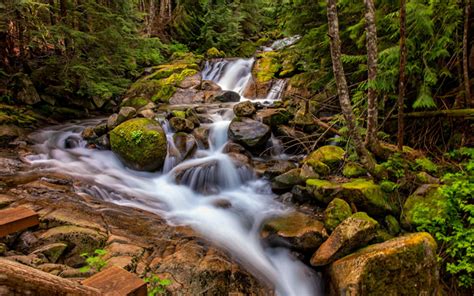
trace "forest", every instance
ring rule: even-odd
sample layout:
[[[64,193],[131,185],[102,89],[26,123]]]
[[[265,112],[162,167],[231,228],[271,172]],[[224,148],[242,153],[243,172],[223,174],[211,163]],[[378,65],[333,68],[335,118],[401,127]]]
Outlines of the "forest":
[[[474,287],[474,2],[470,0],[115,0],[1,0],[0,5],[0,272],[0,294],[11,295],[101,295],[111,292],[142,295],[473,295]],[[137,286],[125,292],[125,276]],[[100,283],[105,276],[110,284]]]

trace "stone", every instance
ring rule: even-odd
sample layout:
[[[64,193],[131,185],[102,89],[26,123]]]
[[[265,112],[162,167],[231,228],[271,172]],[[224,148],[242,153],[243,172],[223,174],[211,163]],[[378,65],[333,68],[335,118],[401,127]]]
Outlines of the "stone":
[[[257,112],[256,117],[257,119],[270,126],[273,128],[278,126],[280,125],[284,125],[288,123],[292,117],[292,115],[290,112],[283,108],[276,108],[278,109],[270,108],[266,108],[268,109],[264,109]]]
[[[161,169],[164,163],[167,153],[167,138],[161,126],[158,122],[145,118],[136,118],[125,122],[116,127],[110,134],[110,139],[112,151],[116,153],[125,164],[132,169],[144,171],[153,171]]]
[[[110,139],[108,135],[106,134],[105,134],[96,139],[94,142],[97,146],[99,149],[104,150],[110,150],[111,146],[110,143]]]
[[[323,223],[310,216],[300,212],[293,212],[267,220],[263,225],[261,233],[261,236],[273,244],[278,245],[288,246],[294,250],[302,252],[311,252],[318,248],[327,238],[327,233],[324,227]]]
[[[293,186],[298,185],[304,184],[305,180],[301,177],[301,170],[300,168],[290,169],[289,171],[274,178],[272,182],[272,190],[276,192],[283,190],[291,189]]]
[[[337,146],[334,146],[323,146],[314,151],[307,156],[304,161],[306,162],[311,161],[319,161],[333,168],[338,168],[344,159],[345,151],[341,148]]]
[[[240,95],[237,93],[233,91],[221,91],[214,95],[214,96],[212,100],[215,102],[227,103],[234,102],[239,102],[240,100]]]
[[[318,175],[325,176],[330,174],[331,172],[331,168],[326,164],[321,161],[312,159],[310,159],[304,161],[304,165],[310,166],[314,172],[318,174]]]
[[[185,89],[192,88],[196,88],[201,84],[201,80],[202,78],[200,73],[190,76],[187,76],[184,80],[179,83],[178,87],[181,88]]]
[[[437,266],[437,246],[435,240],[427,233],[415,233],[391,239],[385,242],[369,246],[334,262],[328,267],[327,272],[329,279],[329,295],[437,295],[441,293],[439,285],[439,272]]]
[[[391,235],[395,235],[399,234],[401,230],[400,225],[398,221],[395,217],[391,215],[387,215],[384,220],[386,226],[389,234]]]
[[[237,117],[250,117],[256,113],[256,109],[252,102],[250,101],[245,101],[234,105],[233,109],[234,113]]]
[[[182,132],[179,132],[173,135],[173,139],[175,146],[179,154],[179,158],[178,161],[180,162],[191,157],[197,149],[197,143],[193,136]]]
[[[346,162],[343,168],[343,176],[347,177],[348,178],[353,178],[360,177],[366,175],[367,175],[367,170],[361,165],[357,163],[353,162]]]
[[[179,117],[174,117],[169,120],[169,123],[172,129],[176,132],[192,132],[193,128],[194,130],[194,125],[190,120]]]
[[[273,178],[277,176],[285,173],[292,169],[296,168],[295,164],[289,161],[283,160],[277,160],[275,163],[266,169],[265,168],[264,176],[265,176],[269,178]]]
[[[352,251],[358,248],[363,247],[371,240],[375,237],[377,229],[379,225],[377,221],[373,219],[363,212],[359,212],[352,215],[337,226],[326,241],[321,245],[311,258],[310,263],[314,266],[324,266],[348,254]]]
[[[119,114],[115,113],[111,115],[110,115],[107,120],[107,126],[108,130],[112,130],[119,125],[118,120],[118,115]]]
[[[331,232],[342,222],[353,214],[350,205],[345,201],[338,198],[334,198],[328,205],[324,212],[324,224],[326,229]]]
[[[99,137],[106,134],[108,130],[107,127],[107,122],[102,122],[93,127],[93,131],[95,134],[95,135]]]
[[[371,215],[378,216],[385,216],[383,215],[394,211],[394,206],[390,203],[386,194],[381,188],[380,185],[376,184],[371,180],[363,179],[353,179],[348,182],[343,183],[339,182],[332,182],[327,180],[313,179],[308,179],[306,182],[307,187],[312,191],[315,199],[323,204],[327,204],[336,197],[343,199],[350,203],[354,203],[359,210],[363,210]]]
[[[205,99],[205,95],[204,92],[191,88],[186,89],[178,88],[174,93],[169,100],[170,105],[192,104],[199,104],[204,103]]]
[[[438,184],[440,183],[440,179],[436,178],[425,172],[420,172],[416,174],[416,181],[421,184]]]
[[[85,253],[91,253],[95,250],[101,248],[105,243],[107,238],[105,234],[88,228],[73,226],[60,226],[49,229],[40,236],[37,243],[38,248],[43,246],[61,242],[74,247],[63,255],[65,255],[64,261],[68,266],[77,267],[84,263],[84,258],[79,255]]]
[[[8,146],[11,142],[20,137],[26,132],[21,128],[14,125],[0,125],[0,147]]]
[[[97,138],[97,136],[94,131],[94,128],[92,127],[86,127],[81,134],[82,138],[85,140],[90,141],[88,140],[93,140]]]
[[[60,257],[61,257],[68,246],[67,244],[63,243],[54,243],[46,245],[45,245],[33,251],[33,254],[42,254],[47,258],[49,262],[54,263],[56,263]]]
[[[207,91],[220,91],[221,89],[221,88],[218,84],[213,81],[209,80],[203,80],[201,84],[201,89]]]
[[[308,111],[308,112],[304,109],[306,108],[300,108],[296,113],[292,122],[294,124],[300,126],[310,126],[314,125],[314,119],[312,113]]]
[[[403,210],[400,219],[403,227],[408,229],[415,228],[421,224],[419,221],[430,221],[439,217],[445,217],[448,215],[448,211],[446,199],[439,191],[440,186],[436,184],[423,184],[413,194],[408,197],[403,206]]]
[[[119,124],[133,118],[136,114],[136,109],[132,107],[128,107],[122,107],[118,113],[117,122]]]
[[[269,139],[271,135],[270,128],[266,125],[257,121],[247,118],[234,118],[229,127],[228,134],[230,139],[235,142],[240,144],[251,150],[260,149],[266,144]]]
[[[150,119],[154,119],[156,115],[155,112],[150,109],[145,109],[143,110],[142,110],[138,112],[138,116]]]
[[[198,127],[193,130],[192,134],[196,140],[200,148],[208,149],[209,147],[209,137],[210,131],[208,127]]]

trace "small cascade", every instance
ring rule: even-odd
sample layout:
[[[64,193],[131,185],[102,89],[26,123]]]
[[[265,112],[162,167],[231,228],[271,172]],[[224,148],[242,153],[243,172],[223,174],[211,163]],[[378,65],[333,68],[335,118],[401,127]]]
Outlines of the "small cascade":
[[[248,59],[221,60],[216,62],[207,61],[203,73],[203,80],[211,80],[215,82],[224,90],[231,90],[237,92],[242,96],[245,90],[252,78],[251,70],[255,59],[252,58]]]
[[[280,100],[287,83],[287,80],[283,79],[277,79],[273,84],[265,99],[265,101],[273,101]]]

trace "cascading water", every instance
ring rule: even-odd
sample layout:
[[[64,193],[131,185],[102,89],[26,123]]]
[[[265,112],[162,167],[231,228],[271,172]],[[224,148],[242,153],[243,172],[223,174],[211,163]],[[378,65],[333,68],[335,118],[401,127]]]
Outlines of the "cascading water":
[[[167,219],[169,223],[189,225],[216,244],[227,250],[255,275],[275,288],[278,295],[305,296],[320,294],[319,280],[313,271],[292,256],[287,249],[264,247],[260,241],[259,230],[264,219],[286,212],[284,206],[275,201],[268,183],[264,180],[255,180],[250,170],[238,168],[229,156],[223,152],[227,139],[227,130],[233,116],[232,109],[219,109],[209,115],[214,122],[210,124],[209,149],[196,151],[194,159],[186,160],[178,164],[168,156],[163,173],[151,173],[134,171],[125,167],[113,152],[87,149],[84,141],[80,140],[80,133],[87,126],[97,124],[99,120],[89,120],[46,129],[32,135],[38,154],[28,158],[31,163],[70,174],[79,178],[84,178],[96,184],[95,194],[108,201],[125,206],[135,207],[159,214]],[[242,93],[251,76],[252,59],[241,59],[232,61],[222,61],[207,65],[203,73],[204,78],[214,80],[224,89],[229,89]],[[225,208],[217,206],[217,202],[225,199],[230,206]],[[164,129],[171,141],[171,132],[164,121]],[[282,91],[275,91],[277,94],[268,94],[273,99],[277,99]],[[74,144],[65,144],[72,139],[77,139]],[[208,185],[212,190],[199,190]]]

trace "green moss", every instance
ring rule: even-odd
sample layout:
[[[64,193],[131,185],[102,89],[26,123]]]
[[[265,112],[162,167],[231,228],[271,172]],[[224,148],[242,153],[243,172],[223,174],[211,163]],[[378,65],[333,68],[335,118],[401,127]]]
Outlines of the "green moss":
[[[333,183],[329,181],[325,180],[315,179],[307,179],[306,182],[307,188],[312,192],[314,197],[316,200],[325,204],[329,203],[335,196],[334,195],[337,189],[340,187],[339,184]]]
[[[224,58],[225,56],[225,52],[217,49],[218,48],[213,47],[211,48],[209,48],[206,52],[206,57],[209,58]]]
[[[370,217],[367,213],[363,212],[356,212],[358,213],[354,213],[351,217],[352,218],[369,222],[373,224],[378,224],[378,222],[374,219]]]
[[[176,91],[176,87],[172,85],[162,85],[151,99],[153,102],[157,102],[168,103],[170,98],[171,98]]]
[[[311,159],[308,160],[304,162],[312,167],[314,172],[324,176],[329,174],[331,169],[330,168],[329,166],[322,162],[317,160]]]
[[[281,65],[278,60],[279,56],[279,53],[273,51],[271,52],[267,52],[261,53],[257,56],[258,58],[254,66],[253,73],[256,78],[257,82],[262,83],[267,82],[276,77],[276,75],[280,69]]]
[[[329,230],[329,231],[333,231],[340,223],[350,216],[351,216],[352,212],[351,208],[347,202],[339,198],[334,198],[328,205],[328,206],[324,212],[325,217],[324,222],[325,228]]]
[[[439,185],[432,184],[428,185],[423,185],[414,192],[406,201],[403,207],[403,213],[400,220],[406,228],[419,226],[427,221],[431,221],[442,217],[446,217],[448,210],[446,200],[446,198],[440,193]]]
[[[425,171],[429,173],[436,173],[438,170],[438,166],[429,159],[427,158],[419,158],[415,160],[415,169],[421,170]]]
[[[359,164],[354,162],[347,162],[344,166],[343,171],[344,172],[342,172],[344,176],[349,178],[358,177],[362,176],[367,174],[367,173],[366,169]]]
[[[138,110],[139,109],[147,105],[149,102],[146,98],[140,97],[134,97],[123,101],[122,100],[121,107],[125,107],[127,106],[132,107]]]
[[[261,38],[256,41],[256,45],[259,46],[264,46],[266,45],[271,41],[270,38],[266,37],[263,37]]]
[[[241,43],[238,50],[239,56],[245,57],[249,57],[253,56],[257,49],[257,47],[255,43],[249,41],[245,41]]]
[[[401,230],[400,225],[398,221],[395,217],[391,215],[387,215],[384,220],[385,223],[388,231],[391,235],[397,235]]]
[[[184,119],[186,118],[186,112],[181,110],[175,110],[171,111],[171,113],[172,117],[176,117]]]
[[[380,186],[376,184],[371,180],[360,179],[356,179],[350,182],[342,184],[342,193],[345,197],[353,202],[357,205],[361,207],[368,212],[375,215],[380,215],[388,211],[393,211],[393,206],[388,202],[385,194],[382,190]]]
[[[167,150],[167,143],[166,136],[158,123],[150,119],[144,118],[136,118],[127,121],[116,127],[110,134],[110,139],[112,150],[118,154],[125,162],[129,166],[135,169],[142,170],[154,170],[161,167],[166,156]]]
[[[344,159],[345,151],[341,148],[337,146],[323,146],[312,152],[311,154],[306,157],[305,161],[313,160],[322,162],[333,168],[336,168]]]
[[[383,191],[389,193],[396,191],[398,189],[399,185],[393,182],[387,180],[383,180],[385,181],[380,182],[380,186]]]

